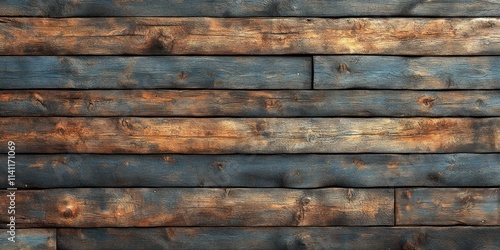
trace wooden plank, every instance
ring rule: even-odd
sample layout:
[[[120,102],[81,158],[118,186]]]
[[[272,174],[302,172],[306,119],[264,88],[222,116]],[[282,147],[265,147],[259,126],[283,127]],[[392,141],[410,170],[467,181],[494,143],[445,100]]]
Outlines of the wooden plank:
[[[17,250],[21,249],[46,250],[56,250],[56,229],[15,229],[15,242],[9,241],[7,237],[11,237],[11,235],[7,233],[3,232],[4,235],[1,236],[5,237],[0,242],[0,248],[4,250]],[[4,230],[8,231],[9,229]]]
[[[16,191],[16,214],[23,215],[16,219],[16,224],[20,227],[144,227],[167,226],[306,226],[359,225],[393,225],[394,189],[348,189],[338,188],[316,189],[259,189],[233,188],[229,189],[189,188],[133,188],[115,189],[85,188],[83,189],[66,189],[20,190]],[[2,224],[7,217],[6,211],[0,211]],[[8,208],[8,199],[1,199],[0,204]],[[8,191],[0,191],[4,198]]]
[[[149,18],[65,18],[61,19],[39,18],[0,18],[0,38],[5,41],[0,44],[0,55],[141,55],[185,55],[258,54],[262,55],[277,54],[376,54],[399,55],[500,55],[500,18],[474,18],[448,19],[438,18],[343,18],[339,19],[323,18],[241,18],[235,19],[213,18]]]
[[[132,117],[122,118],[100,118],[28,117],[24,118],[11,117],[0,119],[0,142],[17,141],[16,153],[135,153],[139,154],[162,153],[214,154],[253,153],[403,153],[500,152],[499,130],[500,126],[500,118],[401,118],[397,119],[389,118],[136,118]],[[3,147],[0,151],[5,153],[8,147]]]
[[[500,57],[398,57],[376,56],[314,56],[314,89],[350,89],[354,88],[361,89],[500,89]]]
[[[99,56],[91,57],[83,56],[79,57],[63,56],[24,57],[0,56],[0,89],[53,89],[57,88],[68,89],[137,89],[182,88],[191,89],[195,88],[216,89],[310,89],[312,78],[310,57],[211,57],[172,57],[168,56],[148,57],[119,57]]]
[[[500,116],[500,91],[447,91],[443,92],[429,91],[377,91],[351,90],[337,91],[237,91],[190,90],[180,91],[152,90],[148,91],[138,90],[101,90],[79,91],[49,90],[23,90],[21,91],[0,91],[0,116],[108,116],[153,116],[157,117],[166,116],[198,117],[207,116],[256,117],[277,117],[358,116]]]
[[[391,155],[378,154],[358,155],[108,155],[80,154],[58,155],[21,155],[17,155],[16,170],[20,174],[16,176],[16,185],[20,188],[67,188],[90,187],[266,187],[301,188],[340,187],[373,187],[446,186],[500,186],[500,154],[433,154]],[[0,188],[8,188],[7,175],[0,175]]]
[[[152,0],[130,1],[109,1],[81,0],[77,1],[65,0],[9,0],[0,3],[0,16],[40,16],[61,17],[84,16],[94,17],[107,16],[202,16],[225,17],[264,16],[329,16],[333,17],[346,16],[451,16],[499,16],[500,8],[498,1],[489,1],[445,0],[423,1],[404,0],[374,1],[351,0],[346,1],[310,0],[251,1],[209,0],[199,0],[187,3],[182,1],[168,0],[158,1]]]
[[[431,189],[425,188],[416,188],[412,189],[396,189],[396,225],[500,225],[500,208],[500,197],[499,188],[435,188]]]
[[[498,238],[500,227],[398,227],[394,228],[382,227],[310,227],[306,228],[278,227],[226,228],[217,227],[189,228],[172,228],[104,228],[82,229],[63,228],[58,230],[58,246],[62,249],[189,249],[197,250],[203,245],[203,249],[232,249],[364,249],[368,250],[377,249],[445,249],[465,250],[476,249],[500,249],[500,242]]]

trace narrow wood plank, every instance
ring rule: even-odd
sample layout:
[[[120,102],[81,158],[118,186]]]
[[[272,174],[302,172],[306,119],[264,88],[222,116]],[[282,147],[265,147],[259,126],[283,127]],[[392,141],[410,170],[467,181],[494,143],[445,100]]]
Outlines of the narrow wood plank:
[[[314,56],[314,89],[349,89],[353,88],[364,89],[500,89],[500,57],[399,57],[377,56]]]
[[[3,238],[0,242],[0,248],[4,250],[22,250],[26,249],[35,250],[56,250],[56,229],[32,229],[16,229],[14,238],[15,242],[9,241],[7,237],[11,237],[11,235],[7,233],[3,232]],[[10,229],[2,230],[3,231],[7,231]]]
[[[99,16],[211,16],[215,17],[278,16],[329,16],[333,17],[344,16],[389,16],[393,15],[400,16],[499,16],[500,10],[499,2],[495,1],[441,0],[427,1],[401,0],[379,1],[368,1],[356,0],[344,1],[310,0],[250,1],[210,0],[199,0],[187,3],[182,1],[168,0],[157,1],[153,0],[127,1],[107,1],[85,0],[74,1],[68,0],[9,0],[0,3],[0,16],[28,16],[61,17],[84,16],[94,17]]]
[[[135,153],[139,154],[162,153],[214,154],[253,153],[402,153],[500,152],[499,130],[500,126],[500,118],[398,118],[231,118],[76,118],[51,117],[45,118],[33,117],[19,118],[0,118],[0,142],[17,141],[16,153]],[[7,152],[6,148],[0,148],[1,152]]]
[[[500,154],[428,154],[396,155],[373,154],[363,155],[105,155],[83,154],[55,155],[21,155],[17,155],[16,168],[17,172],[16,183],[18,188],[66,188],[89,187],[259,187],[306,188],[335,187],[384,187],[395,186],[399,187],[420,186],[500,186]],[[7,175],[0,175],[0,188],[8,188]]]
[[[188,117],[211,116],[254,117],[285,117],[352,116],[500,116],[500,91],[447,91],[443,92],[429,91],[337,91],[222,91],[200,90],[172,91],[112,90],[75,91],[53,90],[0,91],[0,116],[153,116],[157,117],[166,116],[179,116]]]
[[[306,226],[359,225],[393,225],[394,189],[347,189],[339,188],[317,189],[254,189],[236,188],[232,189],[186,188],[158,188],[112,189],[86,188],[77,189],[17,190],[16,195],[16,214],[22,215],[15,222],[20,227],[143,227],[166,226]],[[2,224],[7,216],[7,210],[0,212]],[[8,199],[1,199],[0,204],[8,208]],[[0,191],[4,197],[7,191]]]
[[[499,216],[500,212],[500,197],[499,188],[436,188],[432,189],[424,188],[417,188],[413,189],[396,189],[396,225],[500,225],[500,220]]]
[[[0,54],[7,55],[159,55],[199,54],[208,55],[233,54],[373,54],[402,55],[500,55],[500,18],[457,18],[453,19],[419,18],[343,18],[339,19],[323,18],[243,18],[235,19],[213,18],[73,18],[61,19],[39,18],[0,18],[0,38],[5,41],[0,44]]]
[[[500,242],[497,237],[500,233],[500,227],[398,227],[394,228],[382,227],[321,227],[297,228],[285,227],[223,228],[219,227],[205,228],[175,228],[111,228],[79,229],[63,228],[58,230],[58,245],[60,249],[189,249],[197,250],[201,245],[205,249],[281,249],[403,249],[452,249],[459,250],[482,249],[500,249]]]
[[[99,56],[91,57],[83,56],[79,57],[63,56],[24,57],[0,56],[0,89],[53,89],[57,88],[66,89],[135,89],[184,88],[191,89],[195,88],[218,89],[310,89],[312,78],[311,57],[229,57],[204,57],[200,56],[178,57],[165,56],[151,57],[121,57]]]

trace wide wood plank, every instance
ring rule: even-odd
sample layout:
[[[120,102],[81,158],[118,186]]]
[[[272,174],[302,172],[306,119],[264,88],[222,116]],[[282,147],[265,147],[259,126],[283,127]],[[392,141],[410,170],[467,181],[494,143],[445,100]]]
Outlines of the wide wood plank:
[[[321,89],[445,89],[500,89],[500,57],[405,57],[383,56],[314,56],[314,89]]]
[[[359,225],[393,225],[394,189],[347,189],[339,188],[295,190],[291,189],[253,189],[237,188],[231,189],[165,188],[107,189],[78,189],[17,190],[16,195],[16,214],[20,214],[15,223],[21,227],[143,227],[166,226],[306,226]],[[1,210],[0,219],[4,224],[7,210]],[[8,199],[1,199],[0,205],[8,207]],[[4,198],[8,191],[0,191]]]
[[[500,55],[500,18],[463,18],[446,19],[438,18],[343,18],[339,19],[323,18],[242,18],[234,19],[212,18],[149,18],[73,18],[61,19],[39,18],[0,18],[0,25],[0,54],[7,55],[135,55],[198,54],[209,55],[234,54],[356,54],[419,55]]]
[[[396,225],[500,225],[500,192],[500,188],[435,188],[431,189],[425,188],[416,188],[414,189],[396,189]]]
[[[15,118],[0,118],[0,141],[6,144],[9,140],[17,143],[16,153],[136,153],[140,154],[159,153],[219,154],[230,153],[361,153],[434,153],[467,152],[500,152],[499,130],[500,126],[500,118],[401,118],[397,119],[387,118],[136,118],[132,117],[122,118],[62,118],[57,117],[41,118],[37,117]],[[5,153],[8,147],[3,147],[0,151]]]
[[[15,242],[9,241],[7,237],[11,237],[11,235],[5,231],[10,230],[5,228],[2,236],[3,238],[0,242],[0,248],[3,250],[53,250],[57,250],[56,243],[56,229],[15,229]]]
[[[262,16],[384,16],[394,15],[399,16],[500,16],[500,7],[498,1],[437,0],[431,1],[398,0],[378,1],[351,0],[347,1],[317,0],[244,1],[215,0],[200,0],[187,2],[171,0],[110,1],[82,0],[77,1],[65,0],[10,0],[0,2],[0,16],[43,16],[58,17],[87,16],[91,17],[102,16],[204,16],[227,17]]]
[[[422,154],[400,155],[371,154],[365,155],[105,155],[97,154],[41,155],[30,155],[18,154],[16,162],[16,188],[64,188],[87,187],[263,187],[305,188],[334,187],[381,187],[396,186],[400,187],[419,186],[500,186],[500,154]],[[8,188],[7,175],[0,175],[0,188]]]
[[[311,89],[311,57],[203,57],[199,56],[179,57],[162,56],[154,57],[119,57],[101,56],[89,57],[53,56],[31,57],[0,56],[0,89],[139,89],[182,88],[191,89],[195,88],[214,89]]]
[[[425,91],[348,91],[221,91],[199,90],[174,91],[110,90],[79,91],[41,90],[35,91],[23,90],[21,91],[0,91],[0,116],[157,116],[181,116],[186,117],[209,116],[256,117],[284,117],[353,116],[500,116],[500,91],[453,91],[447,92]]]
[[[63,249],[189,249],[197,250],[202,246],[206,250],[237,249],[364,249],[368,250],[377,249],[448,249],[460,250],[481,249],[500,249],[500,241],[497,237],[500,233],[500,227],[398,227],[394,228],[380,227],[323,227],[295,228],[287,227],[223,228],[219,227],[205,228],[175,228],[110,228],[88,229],[74,229],[68,228],[58,229],[58,248]]]

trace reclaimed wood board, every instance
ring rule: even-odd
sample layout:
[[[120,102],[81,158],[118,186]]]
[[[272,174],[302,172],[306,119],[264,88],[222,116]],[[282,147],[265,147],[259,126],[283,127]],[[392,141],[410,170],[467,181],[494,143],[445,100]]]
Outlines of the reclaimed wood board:
[[[0,241],[0,248],[3,250],[32,250],[56,250],[59,246],[56,245],[56,228],[49,229],[41,228],[33,228],[29,229],[15,229],[15,242],[10,241],[6,238],[10,236],[7,232],[5,238]]]
[[[412,189],[396,189],[396,211],[396,225],[496,225],[500,225],[499,209],[500,203],[500,188],[495,188],[416,188]]]
[[[36,56],[32,57],[0,56],[0,89],[181,89],[311,89],[312,69],[312,59],[308,57],[296,57],[292,56],[282,57],[242,57],[226,56],[222,57],[184,56],[133,57],[99,56]]]
[[[201,188],[133,188],[110,189],[106,188],[73,188],[67,189],[24,190],[17,191],[16,202],[18,206],[16,213],[23,215],[16,221],[17,227],[147,227],[168,226],[283,226],[394,225],[394,189],[351,189],[337,188],[315,189],[291,189]],[[6,210],[0,210],[0,220],[3,224],[7,215]],[[0,205],[8,207],[8,200],[2,198]],[[1,191],[4,197],[9,191]],[[29,204],[40,204],[35,207]]]
[[[342,155],[179,155],[104,155],[86,154],[44,155],[22,154],[17,162],[18,177],[16,183],[18,188],[56,188],[105,187],[197,187],[304,188],[339,187],[399,187],[424,186],[433,187],[462,186],[491,187],[500,186],[500,154],[422,154],[396,155],[392,154]],[[0,188],[7,188],[7,176],[0,175]]]
[[[156,17],[132,18],[65,18],[61,19],[45,18],[5,18],[0,18],[0,38],[5,41],[0,44],[0,54],[5,55],[167,55],[228,55],[331,54],[440,55],[500,55],[500,18],[342,18],[338,19],[324,18],[244,18],[228,19],[200,17],[184,18],[164,18]]]
[[[500,118],[337,118],[136,118],[132,117],[122,118],[98,118],[30,117],[20,118],[8,117],[0,120],[0,141],[5,143],[10,140],[22,142],[17,147],[17,153],[129,153],[140,154],[163,153],[205,154],[264,153],[271,154],[284,153],[425,153],[500,152],[500,138],[499,134]],[[5,153],[8,148],[4,147],[0,151]]]
[[[500,233],[500,227],[396,227],[392,228],[384,227],[310,227],[306,228],[278,227],[230,228],[212,227],[198,227],[186,228],[170,227],[166,228],[103,228],[81,229],[62,228],[57,230],[58,238],[58,246],[62,249],[139,249],[190,249],[197,250],[202,245],[204,249],[212,249],[217,250],[226,249],[230,250],[237,249],[362,249],[368,250],[377,249],[452,249],[459,250],[482,249],[500,249],[500,241],[497,237]]]

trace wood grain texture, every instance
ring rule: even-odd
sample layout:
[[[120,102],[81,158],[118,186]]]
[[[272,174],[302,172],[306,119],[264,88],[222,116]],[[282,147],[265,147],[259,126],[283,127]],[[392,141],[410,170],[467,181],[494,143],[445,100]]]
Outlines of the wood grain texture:
[[[304,188],[337,187],[384,187],[395,186],[400,187],[423,186],[437,187],[456,186],[500,186],[500,154],[428,154],[394,155],[375,154],[361,155],[116,155],[70,154],[68,155],[18,155],[15,168],[20,174],[16,176],[16,183],[18,188],[67,188],[90,187],[261,187]],[[0,188],[7,188],[7,175],[0,175]]]
[[[321,89],[426,89],[500,89],[500,57],[403,57],[381,56],[314,56],[314,89]]]
[[[311,57],[232,57],[228,56],[220,57],[205,57],[201,56],[177,57],[166,56],[148,57],[79,56],[75,57],[67,56],[18,57],[8,56],[0,56],[0,89],[140,89],[179,88],[194,89],[198,88],[213,89],[310,89],[312,76]]]
[[[0,3],[0,16],[28,16],[61,17],[86,16],[92,17],[101,16],[211,16],[215,17],[278,16],[389,16],[393,15],[400,16],[499,16],[500,4],[496,1],[439,0],[431,1],[399,0],[383,1],[379,0],[366,2],[361,0],[339,1],[329,0],[286,0],[252,1],[204,0],[190,1],[188,4],[182,1],[168,0],[157,1],[153,0],[118,1],[104,0],[81,0],[77,1],[65,0],[9,0]]]
[[[500,233],[500,227],[399,227],[395,228],[379,227],[335,227],[285,228],[281,227],[229,228],[173,228],[142,228],[138,229],[122,228],[76,229],[67,228],[58,229],[58,248],[63,249],[155,249],[190,249],[197,250],[201,245],[205,250],[213,249],[218,250],[229,249],[359,249],[371,250],[376,249],[450,249],[459,250],[482,249],[500,249],[500,242],[497,237]]]
[[[500,220],[499,216],[500,212],[500,195],[499,188],[435,188],[431,189],[425,188],[417,188],[413,189],[396,189],[396,225],[500,225]]]
[[[16,118],[10,117],[0,119],[0,142],[5,143],[10,140],[18,142],[16,153],[135,153],[139,154],[162,153],[215,154],[252,153],[374,153],[421,153],[500,152],[500,118],[400,118],[396,119],[388,118],[132,118],[62,118],[54,117],[42,118],[36,117]],[[8,147],[3,147],[0,152],[6,152]]]
[[[17,190],[16,195],[16,214],[23,215],[15,221],[19,227],[144,227],[167,226],[306,226],[359,225],[393,225],[394,189],[348,189],[338,188],[297,190],[289,189],[252,189],[236,188],[232,189],[162,188],[110,189],[86,188],[77,189]],[[7,210],[0,212],[2,224],[7,217]],[[8,208],[8,199],[1,199],[0,204]],[[4,198],[8,191],[0,191]]]
[[[6,239],[11,236],[5,232],[2,233],[4,238],[0,243],[0,248],[4,250],[56,250],[56,229],[16,229],[16,233],[15,242],[12,242]],[[8,231],[6,229],[1,231]]]
[[[376,54],[399,55],[500,55],[500,18],[455,18],[451,19],[419,18],[343,18],[339,19],[321,18],[240,18],[232,19],[210,18],[148,18],[69,18],[61,19],[39,18],[0,18],[0,38],[5,41],[0,44],[0,54],[7,55],[165,55],[182,55],[259,54]]]
[[[440,92],[432,91],[354,91],[350,90],[318,91],[229,91],[193,90],[177,91],[155,90],[148,91],[138,90],[100,90],[78,91],[43,90],[34,91],[28,90],[0,91],[0,116],[113,116],[117,117],[130,116],[140,116],[167,117],[171,116],[192,117],[214,116],[249,117],[281,117],[354,116],[438,116],[500,116],[500,91],[444,91]]]

